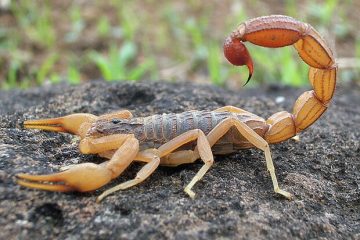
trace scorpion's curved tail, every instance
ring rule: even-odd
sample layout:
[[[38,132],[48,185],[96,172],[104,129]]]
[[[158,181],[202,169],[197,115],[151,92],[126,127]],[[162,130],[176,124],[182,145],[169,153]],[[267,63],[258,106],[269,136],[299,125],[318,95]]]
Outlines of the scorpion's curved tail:
[[[310,25],[296,20],[288,16],[274,15],[251,19],[241,24],[237,28],[226,40],[224,44],[224,53],[229,62],[238,66],[247,65],[249,69],[249,81],[253,71],[253,64],[250,56],[243,42],[248,41],[256,45],[272,48],[285,47],[283,46],[293,45],[304,62],[308,64],[310,68],[309,73],[309,78],[314,90],[305,92],[297,99],[292,114],[285,111],[279,112],[274,114],[266,121],[270,128],[265,135],[265,139],[270,143],[275,143],[283,141],[294,136],[299,132],[305,129],[317,120],[325,111],[334,94],[336,82],[337,67],[334,56],[331,50],[316,30]]]

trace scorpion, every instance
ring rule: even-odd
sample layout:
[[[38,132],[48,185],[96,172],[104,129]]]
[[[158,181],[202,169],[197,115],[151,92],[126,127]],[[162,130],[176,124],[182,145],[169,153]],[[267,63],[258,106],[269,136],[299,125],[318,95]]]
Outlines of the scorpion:
[[[178,113],[159,114],[146,117],[133,117],[130,111],[122,110],[98,116],[86,113],[71,114],[63,117],[24,121],[24,127],[28,128],[75,134],[80,137],[79,149],[82,154],[96,154],[108,160],[99,164],[91,163],[84,163],[63,167],[59,173],[44,175],[17,174],[17,183],[23,186],[43,190],[63,192],[75,191],[84,192],[96,190],[119,176],[134,161],[145,163],[134,178],[105,191],[97,197],[97,202],[116,191],[126,189],[141,183],[153,173],[159,165],[176,166],[193,162],[201,158],[204,164],[183,190],[193,199],[195,195],[192,188],[206,173],[214,163],[213,154],[228,154],[238,150],[256,147],[264,152],[267,170],[269,171],[275,193],[291,200],[292,194],[280,188],[276,176],[269,145],[281,142],[293,137],[316,121],[327,109],[335,91],[337,67],[333,53],[318,32],[310,25],[284,15],[271,15],[251,19],[240,24],[226,39],[223,47],[225,56],[230,63],[236,66],[247,66],[249,74],[246,84],[250,79],[254,70],[252,58],[243,42],[249,42],[262,47],[275,48],[293,45],[301,58],[309,67],[309,77],[313,90],[304,92],[296,101],[292,113],[282,111],[274,114],[266,120],[247,111],[233,106],[225,106],[212,111],[199,111],[195,110]]]

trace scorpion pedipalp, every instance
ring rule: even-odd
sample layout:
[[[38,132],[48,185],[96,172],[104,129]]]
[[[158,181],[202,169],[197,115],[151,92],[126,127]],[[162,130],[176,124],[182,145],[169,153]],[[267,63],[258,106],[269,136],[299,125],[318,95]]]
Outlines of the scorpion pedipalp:
[[[88,163],[84,163],[70,166],[64,171],[58,173],[43,175],[17,174],[17,179],[18,177],[17,184],[27,187],[51,191],[57,191],[64,192],[75,191],[84,192],[96,190],[120,175],[130,164],[134,159],[138,152],[139,148],[139,141],[130,135],[124,140],[119,138],[118,144],[118,148],[110,160],[100,164]]]
[[[28,120],[24,122],[24,128],[31,129],[39,129],[49,131],[62,132],[66,132],[78,135],[83,137],[86,133],[90,124],[98,118],[95,115],[82,113],[73,114],[62,117],[57,118],[53,118],[34,120]],[[87,125],[87,127],[84,126]]]
[[[74,165],[65,171],[53,174],[44,175],[40,175],[18,174],[17,176],[18,178],[17,183],[23,186],[45,190],[52,191],[66,192],[73,191],[85,192],[94,190],[102,186],[107,183],[111,180],[112,172],[103,165],[99,165],[92,163],[84,163],[82,164]]]

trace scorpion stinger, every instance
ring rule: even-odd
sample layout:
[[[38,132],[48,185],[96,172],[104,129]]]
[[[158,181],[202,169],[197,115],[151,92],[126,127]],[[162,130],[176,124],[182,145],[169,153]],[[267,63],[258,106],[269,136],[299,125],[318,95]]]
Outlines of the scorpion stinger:
[[[227,37],[225,41],[223,46],[224,50],[224,54],[228,61],[234,65],[239,66],[247,65],[249,71],[249,75],[247,80],[245,84],[242,86],[245,86],[250,80],[252,76],[254,68],[252,59],[246,47],[241,41],[240,39],[231,37]]]

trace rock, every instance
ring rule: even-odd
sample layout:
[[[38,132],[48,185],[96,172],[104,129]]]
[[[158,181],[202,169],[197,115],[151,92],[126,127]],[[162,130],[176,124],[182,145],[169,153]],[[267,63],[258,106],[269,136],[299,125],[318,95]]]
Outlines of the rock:
[[[116,180],[101,189],[91,193],[58,193],[27,189],[15,184],[15,174],[24,172],[37,173],[54,172],[67,165],[85,162],[102,162],[100,157],[83,155],[78,152],[77,138],[68,134],[60,134],[42,131],[22,129],[22,122],[26,119],[53,117],[79,112],[99,114],[121,109],[130,109],[137,117],[158,113],[178,112],[194,109],[213,109],[226,105],[234,105],[255,113],[266,118],[276,111],[285,110],[291,111],[295,96],[299,96],[303,89],[268,87],[264,90],[248,89],[238,92],[229,91],[214,87],[188,84],[173,84],[160,82],[122,83],[91,82],[78,86],[61,85],[6,92],[0,92],[0,217],[1,235],[3,239],[41,239],[45,238],[76,239],[162,239],[166,238],[185,239],[204,239],[225,238],[248,239],[310,239],[314,238],[331,239],[360,239],[360,163],[359,159],[360,119],[359,113],[360,91],[358,87],[342,87],[336,94],[333,102],[324,116],[300,136],[300,143],[292,140],[271,146],[280,186],[295,195],[295,200],[289,201],[276,195],[273,191],[270,177],[266,170],[263,153],[255,148],[227,156],[216,157],[214,166],[194,188],[196,196],[193,201],[182,190],[201,166],[201,162],[174,168],[161,167],[145,182],[128,190],[111,195],[100,204],[95,204],[95,198],[104,190],[135,176],[141,165],[134,164]],[[277,96],[284,96],[283,101],[276,103]]]

